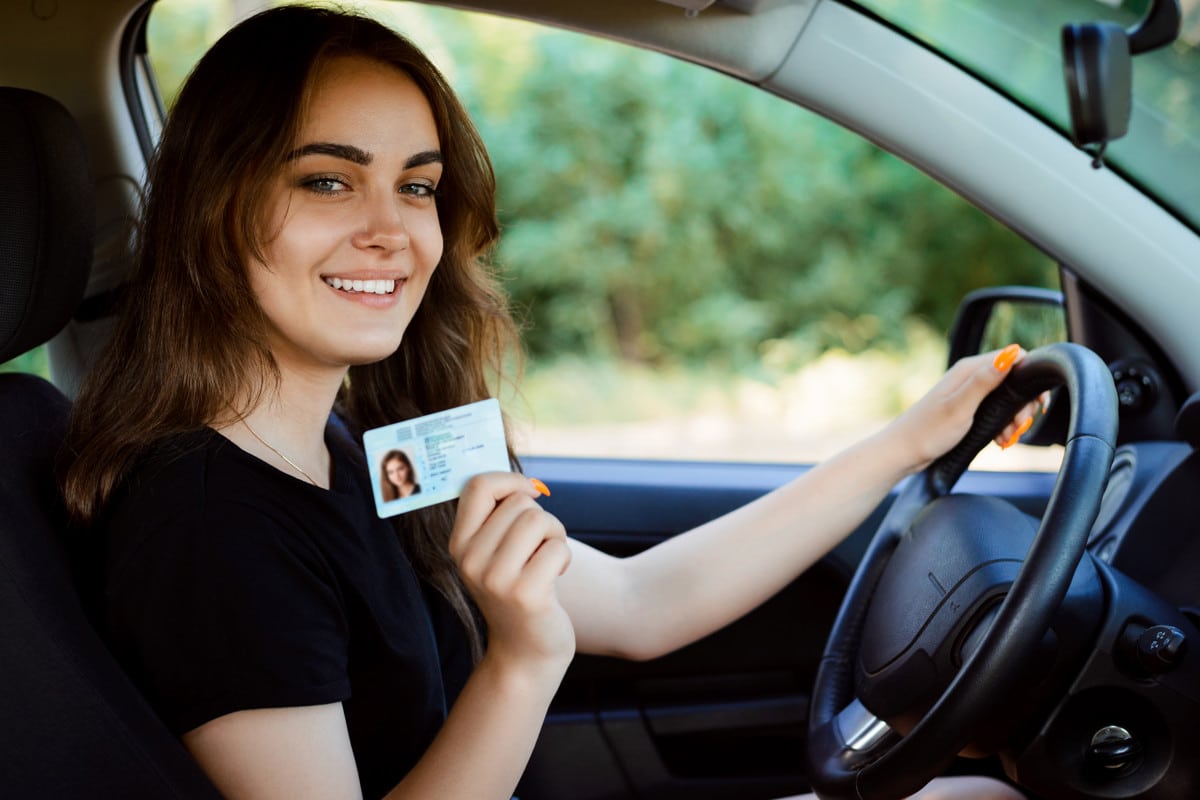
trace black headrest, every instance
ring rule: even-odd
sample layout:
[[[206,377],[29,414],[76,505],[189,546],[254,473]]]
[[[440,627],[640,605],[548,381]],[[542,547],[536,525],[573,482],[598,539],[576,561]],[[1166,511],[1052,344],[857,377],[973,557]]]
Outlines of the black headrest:
[[[95,221],[94,184],[81,133],[70,113],[58,102],[34,91],[0,86],[0,364],[47,341],[67,324],[83,296],[92,259]]]

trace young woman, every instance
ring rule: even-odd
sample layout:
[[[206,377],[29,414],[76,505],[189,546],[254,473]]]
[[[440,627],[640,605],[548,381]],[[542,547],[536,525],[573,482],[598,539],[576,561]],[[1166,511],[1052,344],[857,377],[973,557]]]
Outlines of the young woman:
[[[253,17],[225,35],[199,63],[180,95],[152,164],[130,297],[110,348],[76,401],[70,440],[75,456],[63,486],[75,518],[95,528],[104,548],[99,614],[106,638],[134,680],[223,792],[230,797],[506,798],[517,783],[558,683],[576,650],[644,660],[678,648],[734,620],[772,595],[854,529],[901,478],[920,469],[962,438],[981,399],[1002,380],[1019,351],[968,359],[950,370],[929,394],[884,431],[753,504],[628,560],[614,559],[566,538],[562,525],[537,505],[537,484],[513,471],[472,478],[459,500],[382,521],[373,513],[371,473],[354,438],[365,429],[483,399],[514,332],[505,303],[479,258],[496,239],[493,173],[478,134],[437,70],[409,43],[375,22],[331,11],[284,7]],[[992,797],[1009,791],[987,780]],[[794,529],[799,508],[808,529]]]
[[[409,456],[403,450],[391,450],[384,455],[381,464],[380,487],[382,496],[385,502],[404,498],[420,492],[421,488],[416,479],[416,474]]]

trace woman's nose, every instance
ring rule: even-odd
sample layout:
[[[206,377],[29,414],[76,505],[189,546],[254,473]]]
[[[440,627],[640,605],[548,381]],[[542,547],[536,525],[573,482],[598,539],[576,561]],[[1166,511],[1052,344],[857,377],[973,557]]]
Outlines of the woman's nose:
[[[399,197],[391,192],[372,198],[367,204],[363,228],[354,237],[355,246],[393,251],[407,249],[409,242],[408,229],[404,218],[405,210]]]

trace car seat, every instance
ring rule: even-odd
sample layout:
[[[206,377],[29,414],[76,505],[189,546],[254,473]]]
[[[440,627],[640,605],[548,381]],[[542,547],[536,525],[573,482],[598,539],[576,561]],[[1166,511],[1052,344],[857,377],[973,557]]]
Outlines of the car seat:
[[[89,625],[68,559],[66,515],[57,487],[55,468],[69,407],[66,397],[48,381],[30,374],[0,373],[0,720],[0,796],[16,798],[217,798],[218,793],[178,740],[154,714]],[[94,218],[93,183],[80,131],[66,109],[50,98],[29,90],[0,87],[0,364],[47,341],[68,322],[84,292],[92,256]]]

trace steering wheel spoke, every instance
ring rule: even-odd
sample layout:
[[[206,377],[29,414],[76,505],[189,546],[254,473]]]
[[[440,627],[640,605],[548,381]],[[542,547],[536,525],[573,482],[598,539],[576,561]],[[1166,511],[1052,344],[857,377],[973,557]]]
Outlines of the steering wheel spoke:
[[[858,755],[869,755],[896,734],[887,723],[870,712],[856,697],[848,706],[838,713],[834,721],[839,737],[844,743],[844,749]]]

